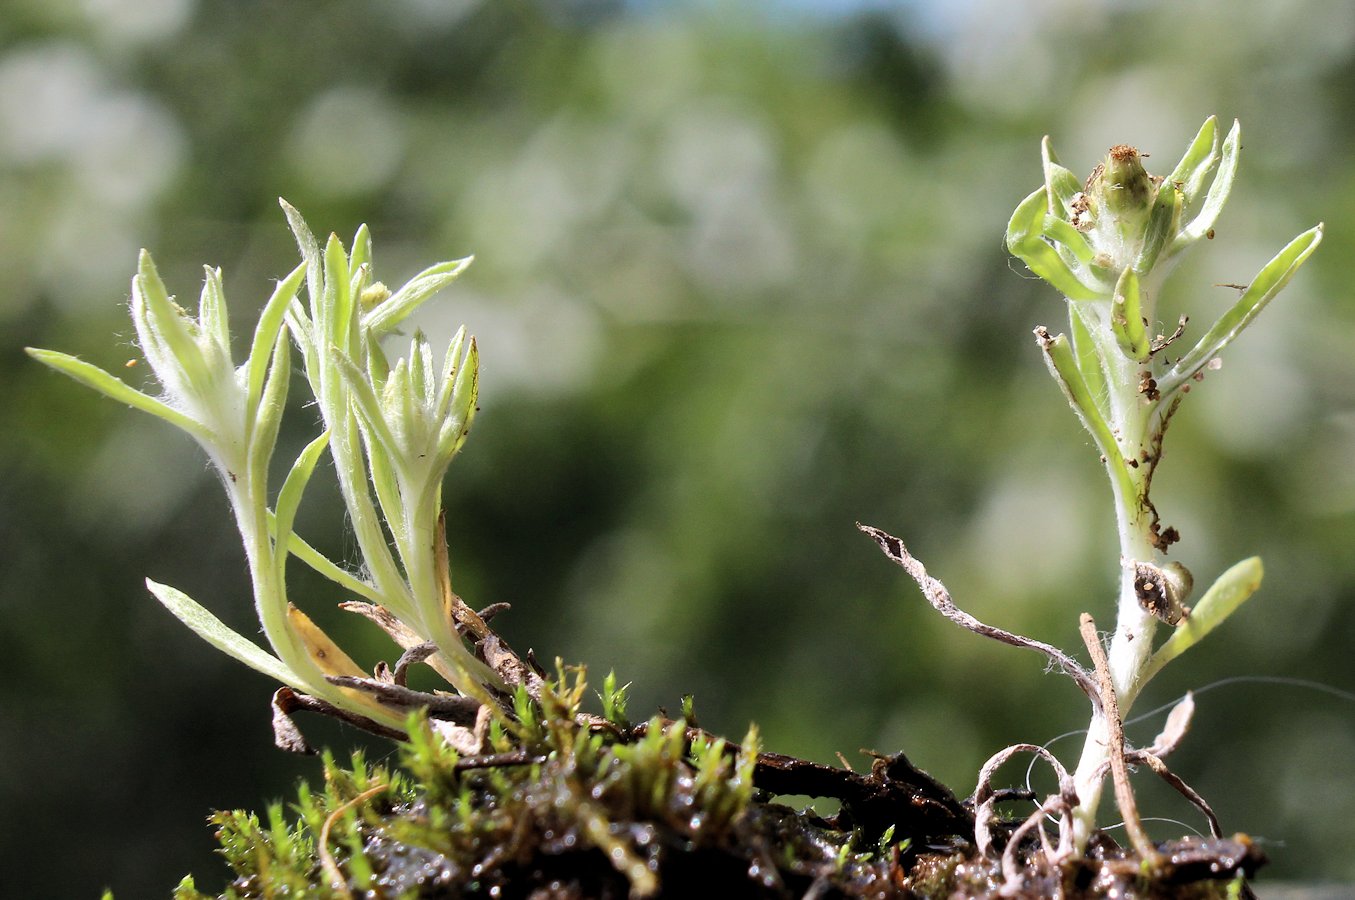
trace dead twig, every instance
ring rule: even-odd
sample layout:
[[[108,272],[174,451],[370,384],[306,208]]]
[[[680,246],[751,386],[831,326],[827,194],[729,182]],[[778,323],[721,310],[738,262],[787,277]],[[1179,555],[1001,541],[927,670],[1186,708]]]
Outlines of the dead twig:
[[[875,837],[893,825],[897,835],[961,835],[973,829],[973,816],[948,788],[914,765],[901,753],[886,755],[863,751],[874,758],[868,775],[774,752],[759,752],[754,765],[753,781],[756,788],[780,795],[798,795],[837,799],[843,807],[833,820],[838,828],[858,828]],[[649,722],[622,728],[600,717],[581,716],[579,721],[591,730],[608,732],[623,744],[636,743],[649,733]],[[684,738],[688,745],[698,740],[714,743],[716,736],[697,727],[686,726]],[[732,755],[742,752],[738,744],[726,744],[726,753]],[[669,728],[674,720],[660,720],[660,727]]]
[[[475,648],[479,658],[489,666],[506,684],[511,686],[522,685],[533,700],[540,702],[546,681],[535,668],[527,664],[492,631],[487,631],[484,637],[477,642]]]
[[[1150,342],[1150,354],[1156,354],[1182,336],[1189,321],[1189,317],[1185,315],[1181,315],[1177,326],[1175,330],[1171,335],[1165,336],[1160,334]]]
[[[414,665],[425,661],[439,650],[435,642],[429,641],[405,649],[395,665],[392,676],[393,683],[402,687],[407,686],[407,677],[408,669]]]
[[[310,755],[315,753],[290,717],[297,710],[312,712],[334,718],[373,734],[400,742],[408,738],[404,732],[389,727],[374,720],[340,708],[327,702],[284,686],[277,690],[272,699],[273,716],[272,720],[276,745],[282,750]]]
[[[917,582],[926,598],[937,611],[955,623],[977,634],[1014,646],[1034,650],[1044,655],[1056,667],[1073,679],[1087,696],[1095,709],[1100,709],[1101,702],[1096,684],[1086,669],[1062,651],[1048,644],[994,627],[981,622],[955,605],[943,584],[928,574],[923,564],[909,553],[901,540],[877,528],[857,523],[858,529],[875,540],[887,556],[906,571]]]
[[[474,724],[481,704],[477,699],[461,695],[435,694],[414,690],[395,683],[387,683],[379,680],[352,676],[326,675],[325,680],[339,687],[348,688],[369,694],[382,704],[406,711],[426,707],[430,716],[454,722],[459,725],[469,726]]]
[[[1182,779],[1168,768],[1157,755],[1146,751],[1131,751],[1126,754],[1126,760],[1131,763],[1145,765],[1194,805],[1207,819],[1212,837],[1222,838],[1222,832],[1217,816],[1204,798]]]
[[[1168,715],[1162,731],[1156,736],[1152,745],[1145,749],[1125,749],[1126,762],[1132,765],[1142,764],[1147,766],[1200,810],[1208,821],[1212,836],[1222,838],[1221,829],[1216,815],[1204,798],[1164,764],[1162,758],[1175,751],[1188,731],[1195,711],[1193,693],[1188,693],[1174,706]]]
[[[1115,795],[1130,840],[1141,859],[1149,863],[1154,872],[1162,868],[1162,858],[1143,829],[1131,785],[1125,755],[1125,741],[1122,721],[1105,651],[1097,634],[1095,623],[1091,615],[1084,612],[1080,618],[1080,633],[1093,660],[1100,685],[1103,715],[1107,724],[1109,763]]]

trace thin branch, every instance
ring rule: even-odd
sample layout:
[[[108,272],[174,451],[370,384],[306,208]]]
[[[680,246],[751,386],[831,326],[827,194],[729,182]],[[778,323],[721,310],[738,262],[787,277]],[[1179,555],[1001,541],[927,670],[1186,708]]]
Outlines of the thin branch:
[[[1146,765],[1199,809],[1208,821],[1212,837],[1222,838],[1221,828],[1216,814],[1200,794],[1167,767],[1157,755],[1146,751],[1131,751],[1125,755],[1128,762]]]
[[[428,693],[410,689],[397,684],[384,682],[372,679],[349,676],[325,675],[326,680],[339,687],[361,691],[369,694],[385,705],[407,710],[426,708],[430,716],[464,725],[474,725],[477,712],[481,705],[479,701],[467,696]]]
[[[1101,701],[1095,681],[1085,668],[1062,651],[1051,645],[985,624],[957,607],[942,583],[928,574],[924,566],[909,553],[901,540],[877,528],[857,523],[858,529],[875,540],[887,557],[903,568],[917,582],[926,598],[937,611],[955,623],[975,633],[1007,644],[1040,652],[1056,667],[1073,679],[1087,696],[1095,709],[1101,708]]]
[[[512,688],[522,685],[532,699],[539,702],[545,687],[545,680],[534,667],[528,665],[491,630],[487,630],[486,634],[476,645],[476,653],[500,678],[506,685]]]
[[[272,724],[276,746],[284,751],[306,755],[315,755],[316,751],[308,743],[289,714],[296,709],[305,707],[295,701],[297,695],[291,688],[283,687],[276,690],[271,702],[272,710]]]
[[[835,820],[877,836],[893,824],[901,835],[962,835],[974,827],[971,812],[944,785],[913,765],[903,753],[883,755],[863,750],[874,758],[868,775],[773,752],[760,752],[754,762],[753,785],[774,795],[793,795],[837,799],[844,809]],[[578,720],[593,732],[607,732],[624,744],[634,744],[650,733],[650,722],[622,728],[601,717],[584,714]],[[712,745],[718,738],[706,730],[688,725],[683,736],[688,746],[698,739]],[[725,753],[732,757],[742,752],[738,744],[726,744]],[[659,720],[660,728],[672,728],[674,720]]]
[[[272,699],[275,742],[280,749],[311,755],[315,752],[306,742],[289,716],[297,710],[304,710],[335,718],[375,735],[398,741],[407,740],[407,735],[403,732],[389,727],[367,717],[352,712],[320,699],[284,686],[277,690]]]
[[[1128,768],[1125,757],[1125,741],[1122,721],[1105,651],[1097,634],[1095,623],[1091,615],[1084,612],[1080,618],[1080,633],[1094,662],[1101,689],[1102,711],[1107,723],[1109,763],[1116,799],[1128,834],[1141,859],[1148,862],[1153,871],[1161,869],[1162,859],[1143,828],[1129,780]]]
[[[480,610],[477,614],[482,622],[488,625],[494,617],[503,612],[509,611],[512,608],[510,603],[504,602],[496,602],[488,605]]]
[[[414,665],[425,661],[439,650],[435,642],[429,641],[406,649],[398,659],[392,675],[393,683],[400,686],[407,686],[407,677],[408,669]]]

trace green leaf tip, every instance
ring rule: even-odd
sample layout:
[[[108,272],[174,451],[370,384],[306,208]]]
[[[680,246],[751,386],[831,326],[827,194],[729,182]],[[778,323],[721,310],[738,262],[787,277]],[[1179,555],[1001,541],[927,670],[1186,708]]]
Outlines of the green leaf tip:
[[[228,627],[209,611],[182,591],[147,578],[145,583],[148,589],[165,607],[202,638],[223,652],[257,671],[298,690],[311,690],[305,680],[279,659]]]
[[[1204,367],[1253,322],[1263,309],[1286,285],[1321,243],[1325,224],[1320,223],[1295,238],[1262,268],[1231,308],[1222,315],[1196,345],[1179,360],[1160,382],[1163,394],[1177,389]]]
[[[1104,298],[1104,291],[1083,282],[1057,250],[1045,238],[1046,229],[1045,218],[1049,203],[1047,188],[1041,187],[1032,192],[1018,207],[1009,221],[1006,237],[1006,243],[1009,251],[1023,261],[1032,273],[1051,284],[1070,300],[1090,300]]]
[[[1178,229],[1185,204],[1185,194],[1169,180],[1164,180],[1158,189],[1143,237],[1142,244],[1134,263],[1135,272],[1143,276],[1152,270]]]
[[[178,427],[192,435],[201,442],[208,439],[207,433],[201,424],[163,401],[137,390],[99,367],[62,352],[26,346],[25,351],[30,357],[111,399],[149,413]]]
[[[1172,245],[1172,253],[1176,252],[1206,236],[1214,226],[1231,192],[1238,165],[1241,146],[1240,122],[1235,120],[1223,143],[1216,173],[1206,193],[1199,212],[1193,220],[1181,230]]]
[[[1059,164],[1053,149],[1051,138],[1047,134],[1041,141],[1042,159],[1048,203],[1047,213],[1059,217],[1065,216],[1077,193],[1081,191],[1083,185],[1071,171]]]
[[[1092,436],[1106,462],[1113,481],[1121,492],[1127,497],[1132,495],[1133,489],[1127,468],[1112,430],[1079,367],[1072,343],[1062,334],[1051,336],[1043,325],[1034,330],[1048,368],[1086,429]]]

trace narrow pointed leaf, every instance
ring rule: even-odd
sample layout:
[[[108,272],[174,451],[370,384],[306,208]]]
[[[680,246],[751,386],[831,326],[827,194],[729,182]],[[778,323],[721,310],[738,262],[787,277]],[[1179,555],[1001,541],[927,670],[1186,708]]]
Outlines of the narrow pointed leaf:
[[[1068,221],[1055,215],[1047,215],[1044,220],[1043,234],[1059,245],[1066,248],[1078,260],[1083,263],[1091,263],[1094,258],[1095,254],[1090,244],[1083,233],[1079,231]]]
[[[170,423],[190,434],[201,443],[208,443],[212,436],[200,423],[162,401],[133,388],[97,366],[62,352],[26,347],[25,353],[36,360],[114,400],[149,413]]]
[[[201,292],[199,306],[199,323],[202,332],[229,355],[231,341],[228,310],[222,282],[222,273],[219,268],[205,266],[203,287]]]
[[[391,456],[382,444],[372,441],[368,434],[369,477],[387,527],[403,556],[408,550],[407,545],[408,537],[406,529],[406,502],[400,487],[400,480]],[[411,497],[409,503],[418,502]]]
[[[303,612],[294,605],[289,605],[287,612],[289,628],[296,636],[312,661],[324,674],[357,677],[362,678],[366,675],[347,654],[318,626]]]
[[[409,359],[401,357],[397,362],[389,377],[378,393],[374,392],[378,398],[383,416],[397,445],[401,447],[410,447],[412,416],[409,392]]]
[[[1054,248],[1042,238],[1047,205],[1046,190],[1042,187],[1031,194],[1020,204],[1009,222],[1007,237],[1008,249],[1025,263],[1032,272],[1052,285],[1070,300],[1087,300],[1104,298],[1104,293],[1082,283]]]
[[[430,437],[428,422],[420,393],[415,383],[418,377],[412,365],[406,370],[398,400],[400,429],[396,436],[403,439],[403,446],[408,454],[414,454],[414,448],[425,447]]]
[[[434,413],[436,420],[441,421],[445,420],[451,408],[453,392],[458,379],[458,373],[464,364],[462,357],[467,333],[464,325],[458,329],[451,341],[444,359],[439,390]]]
[[[1199,213],[1179,234],[1172,245],[1172,253],[1204,237],[1213,227],[1230,194],[1237,168],[1240,150],[1240,123],[1235,120],[1222,148],[1222,154],[1215,177],[1207,192]]]
[[[417,331],[411,345],[411,370],[413,394],[416,401],[429,413],[436,407],[436,395],[437,383],[433,365],[432,349],[422,331]]]
[[[306,690],[341,707],[356,711],[389,725],[396,725],[404,719],[403,715],[386,707],[370,694],[347,687],[335,687],[327,680],[331,676],[365,679],[366,675],[347,654],[317,625],[301,609],[289,604],[287,611],[287,625],[289,633],[301,647],[310,663],[326,678],[325,682],[309,685]]]
[[[351,246],[350,265],[355,272],[360,268],[364,267],[371,271],[373,260],[373,250],[370,230],[364,222],[358,228],[353,239]]]
[[[1184,155],[1172,173],[1167,177],[1166,182],[1176,186],[1183,192],[1187,206],[1193,204],[1209,175],[1213,170],[1218,160],[1218,142],[1217,117],[1211,115],[1204,123]]]
[[[1096,400],[1098,409],[1104,417],[1109,413],[1101,401],[1109,397],[1102,360],[1085,318],[1088,314],[1086,305],[1072,303],[1069,307],[1070,330],[1076,363],[1086,385],[1090,396]]]
[[[279,197],[279,203],[284,212],[298,245],[303,260],[306,265],[308,292],[313,316],[321,301],[323,289],[323,274],[322,261],[318,243],[301,213],[284,199]]]
[[[1197,643],[1224,621],[1255,593],[1263,579],[1264,571],[1260,557],[1252,557],[1235,564],[1218,578],[1184,620],[1150,658],[1140,678],[1139,685],[1144,685],[1168,663]]]
[[[386,421],[382,404],[361,370],[356,364],[338,349],[332,349],[331,355],[349,392],[354,408],[364,427],[370,429],[372,434],[388,453],[399,456],[400,448]]]
[[[305,680],[279,659],[228,627],[210,612],[184,593],[172,587],[147,579],[146,584],[151,593],[170,611],[198,635],[218,649],[257,671],[298,690],[309,690]]]
[[[351,340],[356,333],[354,321],[356,300],[350,289],[351,272],[345,249],[337,236],[331,235],[324,252],[324,278],[325,284],[324,305],[326,316],[326,325],[323,334],[328,341],[348,353],[357,352]]]
[[[1043,169],[1048,200],[1047,213],[1060,218],[1066,215],[1074,196],[1082,190],[1082,184],[1072,172],[1059,164],[1053,149],[1050,137],[1046,135],[1041,143]]]
[[[1176,233],[1184,206],[1184,194],[1169,181],[1165,181],[1159,186],[1141,249],[1134,263],[1134,270],[1141,275],[1148,273],[1158,261],[1163,251]]]
[[[249,358],[247,362],[247,414],[252,414],[258,403],[278,335],[306,272],[304,263],[295,268],[286,278],[279,282],[261,314],[253,336]]]
[[[1150,345],[1143,320],[1139,279],[1132,267],[1126,267],[1118,280],[1113,298],[1111,313],[1111,326],[1118,347],[1127,358],[1140,362],[1147,360],[1150,354]]]
[[[1078,366],[1069,341],[1065,335],[1051,336],[1042,325],[1035,332],[1049,368],[1073,408],[1096,443],[1115,480],[1117,488],[1126,499],[1137,496],[1122,453],[1114,436],[1095,399],[1091,394]]]
[[[350,260],[351,275],[350,280],[350,294],[356,299],[357,307],[360,313],[373,306],[389,293],[382,289],[373,287],[372,281],[373,277],[370,265],[364,264],[360,265]]]
[[[465,362],[457,374],[448,415],[444,419],[438,438],[437,457],[449,459],[458,452],[468,436],[477,411],[478,387],[478,352],[475,339],[471,338],[470,345]]]
[[[396,327],[410,314],[435,293],[453,282],[473,261],[474,257],[467,257],[463,259],[443,262],[422,271],[383,302],[365,315],[362,325],[364,329],[377,336],[387,333]]]
[[[202,379],[201,352],[195,340],[189,318],[179,306],[174,303],[160,277],[150,254],[143,250],[139,258],[138,273],[133,279],[133,310],[142,314],[134,317],[138,332],[148,362],[164,381],[164,373],[177,369],[183,371],[194,383]]]
[[[290,549],[295,518],[305,488],[317,464],[329,441],[329,432],[325,431],[307,445],[299,455],[288,474],[278,495],[272,527],[276,547]],[[288,552],[280,552],[276,555],[280,571],[284,567]]]
[[[129,306],[130,316],[138,337],[137,343],[150,368],[164,386],[181,383],[182,379],[178,374],[178,364],[173,353],[165,342],[158,334],[153,321],[152,313],[139,289],[137,279],[134,275],[132,282],[132,297]]]
[[[299,299],[293,301],[286,309],[285,321],[298,348],[302,352],[304,372],[314,394],[318,399],[320,392],[320,352],[315,337],[315,327]]]
[[[405,449],[422,446],[426,431],[420,404],[420,392],[417,384],[421,379],[422,359],[417,357],[417,351],[413,351],[409,359],[400,361],[387,384],[383,399],[383,404],[392,433]]]
[[[1279,293],[1321,242],[1324,226],[1320,224],[1298,236],[1266,264],[1232,307],[1216,321],[1209,331],[1201,339],[1158,383],[1164,395],[1178,388],[1199,371],[1246,328],[1273,298]]]
[[[1035,190],[1020,203],[1010,218],[1006,234],[1006,241],[1009,249],[1014,245],[1025,243],[1042,233],[1047,212],[1047,190],[1042,187]]]
[[[303,261],[309,305],[309,315],[300,300],[287,306],[286,320],[295,339],[302,351],[306,374],[315,397],[323,402],[322,391],[323,348],[327,343],[317,332],[323,326],[320,319],[324,286],[323,265],[318,244],[301,213],[284,199],[278,199],[295,238]]]
[[[257,409],[247,413],[253,417],[249,441],[249,464],[252,478],[258,479],[260,483],[266,483],[269,462],[278,437],[291,379],[290,346],[288,335],[284,329],[276,335],[272,361]]]
[[[319,574],[347,590],[375,604],[381,604],[384,600],[380,593],[371,585],[359,579],[330,560],[294,532],[289,535],[286,545],[287,551]],[[276,515],[270,511],[268,515],[270,533],[276,540]]]
[[[366,359],[368,375],[370,383],[378,387],[384,385],[390,376],[390,367],[388,358],[381,346],[379,337],[368,331],[365,333]]]

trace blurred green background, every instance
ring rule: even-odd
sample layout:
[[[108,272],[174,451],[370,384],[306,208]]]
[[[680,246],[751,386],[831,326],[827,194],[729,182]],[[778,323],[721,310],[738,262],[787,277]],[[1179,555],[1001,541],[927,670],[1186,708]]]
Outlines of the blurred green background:
[[[1209,113],[1243,120],[1246,142],[1239,182],[1217,233],[1176,275],[1165,303],[1205,319],[1233,296],[1216,282],[1244,282],[1296,232],[1325,219],[1327,244],[1177,416],[1154,497],[1199,582],[1253,552],[1266,558],[1266,586],[1235,620],[1160,676],[1140,710],[1236,675],[1207,691],[1175,768],[1213,802],[1226,828],[1257,835],[1275,859],[1267,878],[1355,879],[1355,702],[1283,678],[1355,690],[1355,303],[1355,163],[1355,5],[1323,2],[763,2],[475,2],[471,0],[9,0],[0,14],[0,404],[0,851],[6,894],[29,897],[161,897],[188,870],[211,890],[225,882],[203,819],[213,807],[262,807],[319,765],[272,749],[267,702],[273,685],[201,643],[144,592],[145,575],[182,588],[245,633],[255,633],[241,551],[203,457],[184,435],[91,394],[23,357],[23,344],[63,349],[116,371],[137,353],[124,307],[138,247],[151,248],[171,289],[193,301],[204,263],[222,266],[239,334],[296,255],[275,198],[286,195],[321,234],[373,227],[378,277],[395,285],[430,262],[475,252],[477,264],[419,318],[437,344],[464,321],[479,338],[484,363],[481,417],[447,484],[456,586],[474,604],[513,603],[498,625],[514,645],[632,680],[637,715],[694,692],[702,725],[736,737],[756,720],[769,749],[821,759],[900,749],[965,795],[982,760],[1010,741],[1041,742],[1085,723],[1086,702],[1033,655],[983,641],[942,621],[852,523],[861,520],[896,532],[975,616],[1075,649],[1080,610],[1108,623],[1117,562],[1108,494],[1092,448],[1042,367],[1030,329],[1064,322],[1061,301],[1003,253],[1006,216],[1039,181],[1039,137],[1052,133],[1064,162],[1085,173],[1111,143],[1135,143],[1165,172]],[[344,622],[328,585],[299,579],[296,599],[372,661],[390,654],[367,622]],[[300,531],[332,555],[353,558],[340,507],[315,479]],[[1143,778],[1142,808],[1204,828],[1187,806]],[[314,434],[315,411],[297,404],[280,456]],[[303,720],[308,735],[342,749],[362,743],[351,733]],[[1147,741],[1162,716],[1130,729]]]

